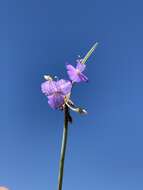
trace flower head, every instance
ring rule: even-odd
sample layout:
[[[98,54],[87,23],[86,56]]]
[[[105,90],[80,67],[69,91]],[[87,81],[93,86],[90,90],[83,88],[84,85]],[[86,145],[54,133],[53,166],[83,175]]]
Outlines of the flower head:
[[[49,79],[41,84],[41,89],[44,94],[48,97],[48,102],[50,106],[54,109],[56,109],[62,107],[64,105],[65,99],[69,97],[71,92],[72,85],[70,81],[62,79],[55,81],[50,78]]]
[[[51,108],[52,107],[54,109],[60,109],[64,110],[66,107],[66,106],[72,110],[82,114],[82,113],[85,114],[87,113],[85,109],[77,107],[70,99],[71,92],[73,84],[73,83],[86,82],[88,81],[88,79],[83,73],[84,69],[85,71],[86,66],[85,64],[88,59],[96,48],[98,44],[99,43],[95,43],[92,47],[87,53],[83,59],[79,59],[78,58],[76,67],[72,66],[71,64],[67,64],[66,66],[68,75],[70,79],[71,80],[66,80],[62,79],[58,80],[54,80],[49,76],[45,75],[44,77],[46,81],[41,84],[41,89],[48,99],[48,102]]]
[[[94,51],[96,48],[98,44],[97,41],[87,53],[83,59],[79,59],[78,58],[76,67],[74,67],[70,64],[66,65],[67,71],[69,77],[72,82],[72,83],[77,82],[77,83],[82,82],[87,82],[88,80],[88,79],[83,73],[84,69],[85,71],[86,66],[85,64],[88,59]]]
[[[82,59],[78,60],[77,59],[77,63],[76,67],[74,67],[70,64],[66,65],[68,75],[70,79],[73,83],[76,82],[78,83],[84,81],[82,82],[87,82],[88,80],[88,79],[82,72],[85,70],[86,66],[86,65],[82,63]]]

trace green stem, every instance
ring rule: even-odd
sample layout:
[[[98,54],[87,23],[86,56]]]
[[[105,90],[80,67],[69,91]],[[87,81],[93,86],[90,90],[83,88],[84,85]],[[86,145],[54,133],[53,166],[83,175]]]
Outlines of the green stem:
[[[67,105],[65,105],[64,112],[64,122],[63,135],[62,140],[61,153],[59,166],[59,170],[58,183],[58,190],[62,190],[63,178],[64,170],[64,166],[65,156],[67,143],[68,129],[68,124],[69,118],[68,120],[69,115],[69,111]]]

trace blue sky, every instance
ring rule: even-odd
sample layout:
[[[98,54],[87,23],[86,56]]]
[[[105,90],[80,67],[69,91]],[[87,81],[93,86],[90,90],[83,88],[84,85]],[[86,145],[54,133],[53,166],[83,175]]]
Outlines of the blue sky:
[[[143,154],[142,150],[143,140],[142,136],[143,132],[143,121],[142,117],[143,111],[143,90],[142,86],[143,78],[142,72],[143,68],[143,58],[142,54],[143,44],[143,26],[142,22],[143,14],[142,9],[143,1],[136,1],[122,0],[118,1],[110,0],[106,1],[101,0],[69,1],[64,0],[60,1],[48,0],[12,0],[0,1],[0,73],[1,89],[0,98],[1,102],[0,111],[1,118],[0,123],[0,184],[8,186],[12,190],[22,190],[57,189],[58,165],[62,133],[63,120],[63,116],[61,112],[51,110],[48,106],[47,101],[40,91],[40,85],[43,80],[42,76],[45,74],[51,74],[56,75],[60,78],[67,78],[65,67],[65,62],[74,63],[78,55],[84,56],[94,42],[99,41],[99,46],[95,53],[88,61],[86,73],[89,78],[89,83],[78,85],[74,90],[72,98],[76,103],[84,107],[88,110],[88,116],[82,116],[72,113],[74,121],[73,125],[69,125],[69,132],[68,147],[65,166],[65,174],[63,190],[87,190],[91,189],[106,190],[143,190]]]

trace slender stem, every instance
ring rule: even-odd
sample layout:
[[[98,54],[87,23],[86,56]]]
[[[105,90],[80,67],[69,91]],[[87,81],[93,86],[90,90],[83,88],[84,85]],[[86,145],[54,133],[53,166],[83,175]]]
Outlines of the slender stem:
[[[59,170],[58,183],[58,190],[62,190],[63,177],[64,171],[64,166],[65,156],[67,143],[68,127],[68,120],[69,122],[68,118],[69,112],[67,105],[65,105],[64,112],[64,122],[63,135],[62,140],[61,153],[59,166]]]

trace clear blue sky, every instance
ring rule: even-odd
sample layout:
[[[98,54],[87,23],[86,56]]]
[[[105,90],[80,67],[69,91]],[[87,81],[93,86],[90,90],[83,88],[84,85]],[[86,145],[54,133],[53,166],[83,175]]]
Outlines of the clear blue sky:
[[[142,20],[143,16],[143,2],[139,1],[119,0],[121,1],[109,0],[74,0],[70,1],[64,0],[60,1],[50,0],[4,0],[0,2],[0,82],[1,86],[0,101],[0,184],[8,186],[12,190],[57,190],[58,164],[62,134],[63,116],[61,112],[51,110],[48,106],[46,98],[42,94],[40,90],[40,85],[43,80],[42,76],[45,74],[52,74],[61,77],[67,77],[65,70],[65,61],[72,63],[77,59],[77,54],[83,56],[97,40],[100,44],[95,54],[88,60],[86,72],[90,83],[77,86],[74,91],[72,98],[76,103],[85,107],[89,113],[87,116],[79,116],[73,112],[74,122],[69,128],[69,133],[68,146],[65,169],[65,174],[63,190],[143,190],[143,184],[143,97],[143,24]]]

